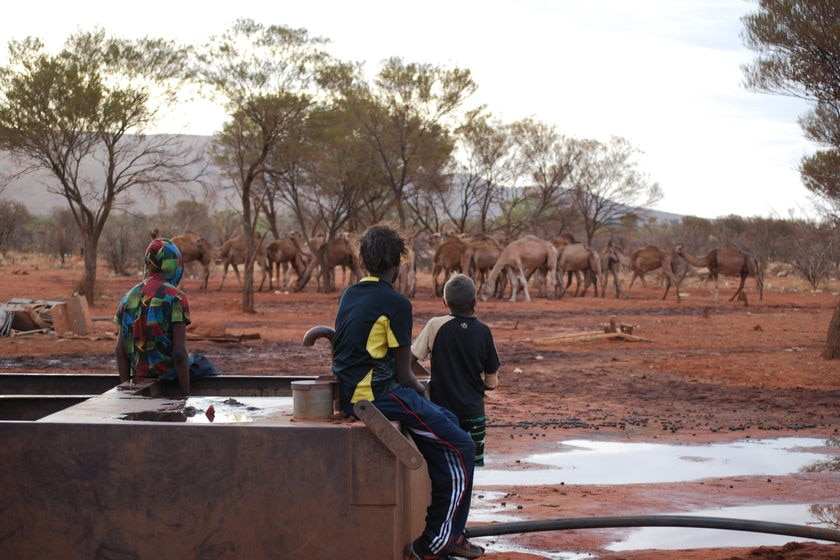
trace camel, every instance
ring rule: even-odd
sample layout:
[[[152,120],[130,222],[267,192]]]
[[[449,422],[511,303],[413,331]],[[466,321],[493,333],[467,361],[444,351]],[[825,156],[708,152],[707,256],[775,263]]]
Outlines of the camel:
[[[564,285],[563,280],[564,274],[571,272],[583,273],[585,281],[582,293],[578,294],[577,287],[574,296],[585,296],[590,284],[594,284],[595,296],[598,297],[598,284],[601,278],[601,262],[599,254],[585,243],[571,243],[565,247],[559,255],[556,267],[556,273],[557,281],[556,286],[558,297],[563,297],[571,280],[571,276],[568,283]]]
[[[182,255],[183,262],[185,266],[190,263],[197,262],[201,264],[203,268],[202,278],[199,289],[203,290],[207,288],[210,272],[210,266],[213,260],[214,248],[210,242],[196,233],[188,231],[180,235],[175,236],[170,239],[179,249]],[[155,228],[149,232],[152,239],[156,239],[159,235],[159,229]]]
[[[293,231],[284,236],[269,243],[265,249],[265,264],[259,290],[261,292],[267,275],[269,279],[269,290],[274,290],[273,281],[277,278],[278,288],[286,292],[288,288],[290,267],[293,268],[298,278],[302,275],[311,256],[305,246],[302,233],[298,231]],[[280,278],[282,273],[282,284]]]
[[[322,271],[325,277],[324,291],[331,291],[335,290],[334,271],[335,267],[341,266],[350,270],[350,283],[357,281],[363,276],[357,247],[349,233],[341,233],[330,242],[325,243],[317,247],[315,257],[309,263],[303,273],[299,278],[294,290],[296,292],[303,290],[310,279],[315,268],[323,263],[326,267],[326,272]]]
[[[433,265],[432,276],[435,296],[440,297],[442,294],[444,284],[451,274],[455,272],[467,273],[469,269],[469,264],[471,256],[471,248],[468,242],[461,235],[453,235],[447,239],[438,246],[433,259]],[[443,281],[439,281],[439,276],[443,272]]]
[[[666,279],[665,290],[662,299],[666,299],[671,286],[674,285],[677,301],[680,302],[679,280],[674,272],[675,265],[672,255],[652,245],[648,245],[637,250],[627,256],[616,246],[611,245],[606,252],[620,264],[630,269],[632,273],[628,288],[628,295],[636,278],[640,280],[645,290],[649,294],[645,274],[659,269]],[[618,297],[618,281],[616,277],[616,292]]]
[[[558,252],[558,259],[559,259],[566,247],[577,242],[576,238],[571,233],[564,233],[554,236],[551,240]],[[570,286],[573,278],[575,279],[576,283],[575,295],[577,295],[581,286],[581,272],[569,270],[566,274],[567,276],[564,292]],[[563,278],[558,278],[558,282],[562,282]],[[591,280],[587,278],[587,282],[591,282]]]
[[[713,278],[715,282],[715,288],[712,299],[716,302],[718,297],[718,275],[737,276],[741,279],[738,288],[729,301],[733,301],[740,296],[744,301],[744,305],[748,304],[744,290],[745,281],[748,276],[753,276],[756,282],[756,286],[759,292],[759,298],[763,301],[763,280],[759,263],[755,256],[732,245],[728,245],[710,250],[706,255],[699,257],[687,252],[683,244],[675,246],[675,252],[693,266],[707,268],[709,273],[708,279]]]
[[[413,243],[407,243],[407,254],[401,263],[400,270],[397,280],[396,285],[397,290],[408,298],[413,298],[416,294],[416,253],[413,247]]]
[[[605,298],[610,276],[612,275],[614,283],[615,297],[620,298],[621,292],[619,274],[621,266],[625,266],[629,267],[629,257],[620,252],[616,246],[610,241],[601,256],[601,265],[602,277],[601,281],[602,289],[601,296]]]
[[[467,270],[467,274],[472,277],[476,284],[478,293],[482,291],[485,280],[487,276],[497,261],[503,250],[501,243],[494,238],[488,235],[481,234],[470,239],[468,242],[470,246],[470,258]]]
[[[243,288],[242,280],[237,266],[245,264],[247,249],[244,235],[241,234],[228,240],[220,246],[216,255],[216,264],[223,264],[223,274],[217,290],[221,290],[230,266],[236,275],[241,291]],[[254,233],[254,241],[257,246],[257,253],[258,255],[263,251],[261,247],[264,235]],[[264,276],[266,267],[264,252],[260,261]]]
[[[512,242],[505,247],[487,277],[482,294],[482,301],[492,294],[497,278],[507,269],[512,269],[511,294],[510,301],[516,301],[519,284],[522,286],[525,300],[530,302],[531,298],[528,289],[528,277],[535,271],[544,267],[547,271],[548,295],[554,288],[554,281],[556,276],[557,256],[557,250],[551,242],[532,235],[527,235]]]

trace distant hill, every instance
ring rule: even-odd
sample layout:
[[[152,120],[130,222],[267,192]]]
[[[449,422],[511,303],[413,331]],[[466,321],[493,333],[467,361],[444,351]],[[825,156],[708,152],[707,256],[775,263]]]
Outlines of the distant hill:
[[[32,214],[41,215],[48,215],[56,208],[67,208],[67,203],[63,196],[50,192],[50,186],[56,187],[57,183],[53,176],[45,171],[39,171],[14,180],[2,191],[2,185],[6,183],[8,177],[20,169],[20,165],[14,161],[8,152],[0,151],[0,197],[23,203]],[[204,180],[205,184],[194,182],[187,185],[175,187],[171,185],[163,187],[177,189],[169,201],[140,191],[129,190],[130,200],[120,200],[122,205],[136,211],[147,213],[161,210],[174,201],[189,199],[197,200],[208,205],[213,212],[227,208],[227,200],[234,193],[219,193],[217,189],[207,189],[208,184],[219,183],[212,171]],[[207,154],[211,137],[192,135],[182,137],[192,151]],[[99,177],[98,170],[92,167],[84,177],[95,184]],[[189,171],[192,175],[200,172],[201,164]]]
[[[210,171],[202,182],[177,187],[178,191],[166,200],[138,191],[130,191],[131,201],[121,201],[122,206],[143,213],[165,211],[167,205],[179,200],[196,200],[208,205],[211,212],[238,206],[234,192],[219,192],[219,188],[212,188],[222,183],[218,179],[218,172],[210,165]],[[54,208],[66,208],[67,204],[64,197],[50,192],[48,186],[56,184],[55,179],[49,174],[42,170],[11,182],[4,190],[0,190],[0,197],[23,203],[32,214],[41,215],[50,215]],[[197,153],[208,153],[211,136],[188,135],[181,138]],[[658,222],[678,223],[683,219],[682,215],[651,209],[643,212],[643,218],[653,218]],[[14,162],[8,152],[0,151],[0,177],[7,177],[20,169],[19,165]],[[92,181],[97,181],[96,169],[91,169],[88,178]],[[201,170],[197,166],[192,173],[197,173]]]

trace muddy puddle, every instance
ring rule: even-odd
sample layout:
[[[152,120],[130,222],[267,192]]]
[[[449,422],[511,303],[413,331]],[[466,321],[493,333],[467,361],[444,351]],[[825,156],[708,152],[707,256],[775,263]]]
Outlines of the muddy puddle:
[[[629,530],[626,537],[607,546],[608,551],[622,551],[647,549],[674,550],[713,547],[742,547],[781,546],[789,542],[807,540],[789,536],[739,531],[728,531],[703,529],[664,527],[647,527],[638,529]],[[743,506],[694,511],[687,515],[705,517],[719,517],[834,528],[838,526],[838,505],[828,506],[821,504],[769,504],[765,505]],[[812,541],[829,544],[827,541]],[[684,511],[678,515],[686,515]]]
[[[560,443],[557,452],[527,456],[520,461],[521,469],[493,470],[493,455],[488,453],[487,466],[476,471],[475,486],[553,485],[566,484],[589,485],[611,485],[682,482],[700,479],[758,475],[782,475],[794,473],[807,468],[817,470],[817,465],[825,465],[824,469],[830,469],[834,458],[840,458],[840,442],[833,440],[791,437],[774,439],[750,440],[700,446],[578,440],[567,440]]]
[[[515,503],[504,500],[508,490],[515,486],[658,484],[742,476],[780,476],[803,472],[840,472],[840,441],[836,439],[790,437],[705,445],[683,445],[575,440],[560,441],[557,452],[527,456],[514,467],[507,465],[505,470],[494,469],[492,454],[488,454],[486,467],[476,470],[473,504],[470,516],[470,524],[500,523],[523,521]],[[645,527],[634,529],[614,529],[615,540],[606,549],[612,551],[655,549],[679,550],[712,547],[743,547],[774,546],[801,539],[791,536],[702,528]],[[840,527],[840,493],[819,504],[778,504],[754,505],[673,513],[679,515],[741,519],[822,527],[833,529]],[[497,552],[514,551],[535,553],[517,546],[515,537],[501,536],[486,543],[487,549]],[[557,552],[551,555],[540,552],[547,558],[558,560],[575,560],[585,557],[571,552]]]
[[[238,423],[248,423],[271,417],[291,415],[292,407],[292,397],[189,397],[186,402],[181,401],[153,410],[126,413],[120,418],[124,420],[162,422],[201,423],[229,424]]]

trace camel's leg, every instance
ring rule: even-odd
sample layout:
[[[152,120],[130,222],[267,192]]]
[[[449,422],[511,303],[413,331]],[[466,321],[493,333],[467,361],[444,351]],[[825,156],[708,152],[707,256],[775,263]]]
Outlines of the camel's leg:
[[[716,275],[715,274],[714,281],[713,303],[718,303],[719,289],[718,276]],[[707,279],[708,281],[708,276]]]
[[[269,279],[269,290],[271,290],[271,271],[272,265],[271,263],[261,266],[262,274],[261,281],[259,286],[258,291],[262,291],[266,278],[267,276]]]
[[[208,285],[209,278],[210,272],[209,265],[202,263],[203,267],[203,273],[202,280],[200,286],[200,290],[206,290]]]
[[[440,297],[442,288],[440,286],[438,281],[438,277],[441,272],[441,266],[435,265],[432,272],[433,278],[433,289],[435,297]]]
[[[626,296],[629,300],[629,295],[633,285],[635,283],[636,279],[640,279],[644,288],[646,289],[644,282],[644,278],[643,274],[639,274],[636,270],[633,270],[626,294]]]
[[[519,285],[520,280],[518,276],[513,273],[511,270],[509,273],[510,278],[511,290],[511,294],[509,300],[513,302],[516,301],[516,296],[518,291]]]
[[[244,291],[244,286],[238,269],[238,265],[234,264],[231,264],[232,268],[236,276],[238,283],[240,291]]]
[[[288,292],[288,287],[291,280],[292,271],[293,267],[291,262],[283,263],[282,274],[283,278],[282,289],[283,292]],[[278,278],[280,274],[280,271],[278,271]]]
[[[529,293],[528,286],[528,282],[523,270],[520,266],[519,273],[519,280],[522,284],[525,301],[531,301],[531,297]]]
[[[592,269],[587,269],[584,273],[584,285],[583,290],[580,297],[584,297],[586,294],[590,285],[594,285],[594,291],[595,297],[598,297],[598,284],[597,275],[593,274]]]
[[[675,290],[677,302],[681,302],[680,290],[678,282],[675,276],[666,272],[666,281],[665,292],[662,299],[665,300],[672,285],[673,285]]]
[[[638,277],[645,291],[646,296],[649,300],[650,296],[650,293],[643,274],[640,274]]]
[[[217,289],[220,290],[222,289],[228,270],[229,264],[226,262],[223,267],[223,274],[219,285]]]
[[[616,297],[616,299],[619,299],[621,295],[620,292],[620,282],[617,269],[613,269],[612,272]],[[603,291],[603,298],[606,294],[605,288]],[[604,282],[605,287],[606,286],[607,282]]]
[[[740,277],[740,281],[738,289],[736,291],[730,299],[729,301],[733,301],[744,291],[744,287],[746,279],[746,274],[741,273]]]

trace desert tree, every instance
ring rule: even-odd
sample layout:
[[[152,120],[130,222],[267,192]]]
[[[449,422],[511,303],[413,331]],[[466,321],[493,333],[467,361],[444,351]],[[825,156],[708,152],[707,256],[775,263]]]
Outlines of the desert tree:
[[[606,143],[595,140],[568,140],[567,152],[576,155],[572,161],[567,186],[567,198],[580,220],[587,242],[591,243],[600,231],[620,224],[622,219],[629,215],[639,216],[644,209],[654,206],[662,197],[662,191],[658,183],[652,183],[640,169],[636,157],[639,153],[625,138],[613,137]]]
[[[499,215],[502,202],[502,189],[514,185],[513,142],[509,127],[481,109],[468,114],[464,123],[456,131],[458,143],[457,157],[453,159],[448,188],[428,191],[430,200],[429,207],[443,214],[446,220],[458,230],[464,232],[485,233],[498,226],[493,220]],[[441,231],[440,225],[435,231]]]
[[[383,185],[375,164],[377,155],[367,141],[360,137],[357,119],[342,105],[332,105],[313,112],[306,135],[307,157],[300,161],[303,181],[296,189],[294,199],[288,185],[284,190],[286,198],[296,213],[303,213],[302,203],[307,209],[314,229],[324,234],[324,243],[319,247],[311,247],[315,256],[298,282],[296,290],[302,290],[309,280],[316,264],[320,264],[322,290],[329,291],[333,288],[332,267],[328,263],[333,244],[341,233],[347,230],[361,231],[368,226],[379,221],[379,216],[365,213],[365,208],[371,208],[378,201],[387,199],[387,191]]]
[[[215,160],[223,175],[238,194],[242,223],[242,234],[246,242],[242,304],[242,312],[255,313],[253,282],[254,265],[259,249],[257,225],[267,194],[266,183],[267,163],[286,137],[306,116],[314,102],[317,71],[327,58],[323,48],[325,40],[309,36],[306,30],[277,25],[265,26],[248,19],[239,19],[222,35],[211,38],[198,57],[201,80],[226,107],[228,118],[214,141]]]
[[[813,290],[818,289],[820,285],[827,281],[832,273],[836,270],[837,263],[840,258],[840,244],[837,239],[836,227],[825,224],[818,224],[802,220],[792,222],[796,232],[788,241],[791,245],[791,252],[787,262],[808,282]]]
[[[802,157],[800,172],[805,187],[830,205],[830,212],[836,215],[840,212],[840,24],[840,4],[834,0],[757,0],[757,10],[743,17],[744,28],[742,35],[745,45],[756,53],[756,59],[743,67],[746,86],[754,91],[795,97],[808,101],[812,108],[799,121],[806,137],[821,147],[814,154]]]
[[[840,62],[840,4],[834,0],[757,0],[757,10],[743,17],[744,29],[742,35],[745,45],[756,53],[756,59],[743,67],[746,86],[756,91],[800,98],[810,102],[812,108],[799,119],[805,136],[822,148],[812,155],[803,157],[800,167],[800,172],[804,186],[829,205],[827,212],[836,219],[840,209]],[[840,305],[837,306],[830,324],[824,358],[840,358]]]
[[[169,187],[195,179],[187,175],[196,159],[177,135],[146,135],[150,128],[177,102],[181,86],[189,77],[187,67],[188,49],[160,39],[146,38],[132,41],[107,36],[103,29],[71,35],[60,52],[51,55],[37,38],[9,42],[9,63],[0,70],[0,145],[22,163],[18,176],[44,170],[49,174],[48,190],[65,199],[83,237],[85,274],[82,285],[87,300],[93,304],[99,241],[112,210],[130,201],[128,190]]]
[[[149,222],[149,216],[128,212],[116,212],[107,223],[102,234],[101,252],[115,275],[127,276],[142,269],[145,250],[150,240],[148,236],[141,235]]]
[[[528,118],[512,123],[510,130],[514,153],[512,163],[512,183],[504,194],[503,211],[507,235],[518,235],[525,231],[544,234],[563,232],[569,228],[573,217],[569,200],[567,196],[570,177],[576,161],[582,155],[575,150],[579,147],[557,131],[556,126]]]
[[[346,80],[353,87],[346,87],[343,91],[347,105],[359,121],[363,137],[377,153],[377,169],[389,189],[392,206],[399,226],[405,228],[408,222],[408,213],[415,211],[408,206],[412,189],[434,188],[449,162],[454,146],[452,132],[459,122],[464,104],[477,88],[469,70],[455,67],[450,69],[423,63],[407,63],[396,56],[385,61],[371,84],[362,79]]]
[[[10,249],[18,249],[24,236],[24,229],[30,218],[29,212],[25,205],[16,201],[4,199],[0,199],[0,253],[4,253]]]
[[[52,252],[58,255],[60,266],[65,266],[67,258],[77,252],[81,254],[84,246],[83,241],[79,227],[70,208],[60,206],[53,208],[43,229],[43,244],[47,251]]]

